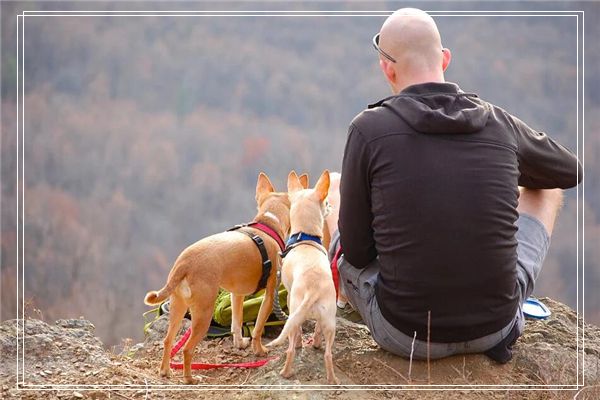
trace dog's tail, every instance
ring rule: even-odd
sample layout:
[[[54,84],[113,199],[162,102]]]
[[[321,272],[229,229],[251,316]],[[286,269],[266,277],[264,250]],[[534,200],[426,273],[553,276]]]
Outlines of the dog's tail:
[[[159,291],[151,291],[147,293],[144,299],[144,303],[147,305],[158,305],[168,297],[169,297],[170,293],[165,293],[165,288],[164,288]]]
[[[182,268],[182,267],[176,267],[173,273],[169,277],[166,285],[161,289],[157,291],[149,291],[146,295],[143,302],[147,305],[158,305],[169,297],[173,291],[181,282],[185,277],[186,268]]]
[[[267,344],[268,347],[280,345],[288,336],[291,329],[297,329],[306,319],[308,313],[315,301],[311,296],[306,295],[303,299],[301,303],[288,318],[285,324],[283,329],[278,337],[274,340]]]

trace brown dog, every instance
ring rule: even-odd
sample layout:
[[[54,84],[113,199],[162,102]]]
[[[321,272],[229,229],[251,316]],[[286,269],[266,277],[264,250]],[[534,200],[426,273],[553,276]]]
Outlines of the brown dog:
[[[328,384],[340,383],[334,373],[332,358],[332,349],[335,335],[336,315],[336,294],[325,248],[312,240],[303,240],[295,243],[284,258],[282,268],[282,280],[289,293],[288,304],[290,315],[279,337],[267,345],[269,347],[278,345],[288,338],[289,342],[286,359],[281,375],[287,378],[294,374],[292,366],[296,347],[301,339],[301,325],[308,318],[317,319],[313,339],[313,347],[317,348],[321,347],[321,332],[325,338],[325,366]],[[291,203],[290,216],[292,237],[322,237],[324,216],[327,212],[326,198],[329,186],[329,171],[324,171],[314,189],[305,189],[294,171],[288,175],[288,191]]]
[[[159,304],[170,296],[171,300],[168,331],[164,341],[164,348],[160,371],[160,376],[171,376],[170,363],[170,354],[174,338],[180,327],[183,316],[189,307],[192,317],[192,334],[183,349],[184,361],[184,381],[189,384],[196,382],[191,373],[191,363],[194,350],[198,342],[203,339],[209,327],[219,286],[231,292],[232,312],[232,330],[234,346],[241,348],[247,347],[250,339],[242,338],[241,330],[244,296],[254,293],[263,272],[261,255],[253,239],[238,231],[229,231],[210,236],[199,241],[186,248],[178,257],[169,275],[167,283],[161,290],[148,292],[144,302],[149,305]],[[256,189],[256,199],[259,211],[253,220],[268,226],[282,238],[289,233],[290,222],[289,217],[290,203],[287,193],[276,193],[269,179],[264,173],[259,173]],[[275,239],[258,229],[246,227],[245,231],[258,236],[262,239],[272,265],[266,284],[265,297],[261,305],[252,336],[252,346],[255,354],[264,355],[268,350],[260,343],[264,325],[272,309],[276,278],[276,273],[280,265],[279,251],[280,247]]]

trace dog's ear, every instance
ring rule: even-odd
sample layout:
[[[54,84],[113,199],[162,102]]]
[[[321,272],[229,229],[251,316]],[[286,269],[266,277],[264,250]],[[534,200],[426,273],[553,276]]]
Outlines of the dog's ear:
[[[309,185],[309,178],[308,173],[304,173],[298,177],[301,184],[304,189],[308,189]]]
[[[330,183],[330,178],[329,171],[325,170],[320,177],[315,187],[315,191],[319,197],[319,201],[324,201],[328,194]]]
[[[259,200],[262,196],[275,191],[275,190],[268,177],[264,172],[260,172],[258,178],[256,189],[256,201],[258,202]]]
[[[303,188],[303,187],[298,176],[295,171],[291,171],[288,176],[288,183],[287,181],[288,192],[293,192],[304,189]]]

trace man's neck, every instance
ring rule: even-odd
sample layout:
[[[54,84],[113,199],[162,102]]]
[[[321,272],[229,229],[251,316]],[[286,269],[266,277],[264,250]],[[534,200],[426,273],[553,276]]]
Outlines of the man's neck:
[[[391,88],[395,96],[396,95],[406,88],[413,85],[431,82],[445,83],[444,74],[422,74],[424,75],[414,76],[404,80],[396,85]]]

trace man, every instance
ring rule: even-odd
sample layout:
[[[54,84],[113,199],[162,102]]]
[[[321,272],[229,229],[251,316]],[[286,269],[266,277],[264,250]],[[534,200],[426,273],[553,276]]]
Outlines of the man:
[[[460,353],[483,352],[501,363],[511,359],[511,347],[523,330],[524,320],[520,305],[531,293],[547,251],[555,220],[562,203],[562,190],[577,185],[582,179],[580,164],[572,153],[542,133],[538,133],[505,111],[470,94],[462,92],[456,84],[444,82],[444,74],[452,55],[442,44],[436,25],[427,13],[415,9],[400,9],[387,19],[373,42],[379,53],[380,65],[394,95],[370,106],[353,120],[350,126],[342,167],[338,241],[334,237],[332,254],[340,243],[343,255],[339,261],[340,280],[351,304],[361,315],[376,341],[383,349],[408,358],[414,341],[414,359],[426,358],[428,345],[432,359]]]

